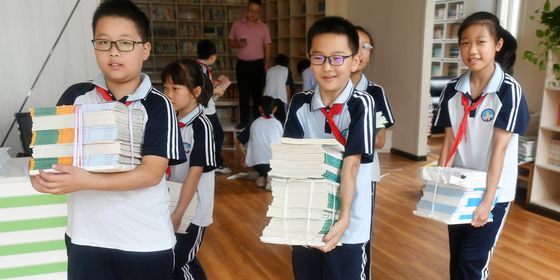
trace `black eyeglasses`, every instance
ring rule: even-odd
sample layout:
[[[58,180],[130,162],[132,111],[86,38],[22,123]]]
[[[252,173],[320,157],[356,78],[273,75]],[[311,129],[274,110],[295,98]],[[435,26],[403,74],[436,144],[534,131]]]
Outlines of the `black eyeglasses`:
[[[104,39],[93,39],[91,41],[95,49],[95,50],[102,51],[109,51],[114,43],[118,51],[127,52],[133,51],[136,44],[143,44],[146,42],[138,41],[126,40],[122,40],[112,41]]]
[[[333,66],[339,66],[343,64],[346,58],[352,57],[355,55],[338,55],[326,56],[315,54],[311,55],[310,56],[310,60],[311,64],[316,65],[323,65],[328,59],[329,64]]]

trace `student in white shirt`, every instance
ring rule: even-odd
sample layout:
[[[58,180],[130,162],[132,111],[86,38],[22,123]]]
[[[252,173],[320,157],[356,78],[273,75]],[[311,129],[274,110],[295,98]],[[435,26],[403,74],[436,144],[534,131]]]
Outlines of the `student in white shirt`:
[[[299,61],[297,65],[298,73],[300,73],[302,77],[302,91],[313,90],[314,90],[317,84],[315,80],[311,71],[310,65],[310,61],[308,59],[304,59],[300,61]]]
[[[292,74],[288,67],[289,60],[287,56],[283,54],[278,54],[275,59],[275,65],[267,70],[266,75],[266,80],[264,92],[264,96],[270,96],[274,98],[276,109],[274,115],[282,124],[285,120],[288,102],[290,98],[294,84]]]
[[[472,214],[471,224],[448,225],[450,254],[450,279],[487,279],[490,259],[504,225],[511,202],[515,195],[517,173],[518,135],[524,133],[528,125],[529,114],[526,102],[519,83],[503,69],[511,69],[515,61],[516,42],[509,32],[502,28],[497,17],[487,12],[478,12],[466,17],[458,31],[458,37],[462,61],[470,70],[450,81],[441,96],[436,122],[437,126],[445,127],[445,137],[439,161],[440,166],[448,166],[487,171],[486,191],[480,203]],[[494,220],[488,223],[490,214]],[[492,207],[494,200],[497,204]]]
[[[212,97],[213,88],[210,80],[203,72],[197,62],[187,59],[182,59],[171,63],[164,68],[161,74],[161,79],[164,83],[164,94],[170,99],[176,111],[183,143],[187,157],[187,162],[175,166],[171,166],[169,172],[169,180],[183,184],[176,208],[171,214],[171,219],[176,233],[177,243],[174,250],[175,254],[175,266],[172,279],[206,279],[205,273],[196,256],[201,244],[205,230],[212,222],[214,199],[215,177],[214,170],[216,166],[214,136],[211,122],[204,113],[204,107]],[[178,232],[179,225],[186,210],[193,199],[197,199],[198,203],[193,219],[185,232]]]
[[[249,125],[237,136],[236,147],[237,151],[242,155],[241,160],[241,165],[252,167],[260,174],[255,184],[259,187],[265,187],[270,169],[270,161],[272,157],[271,143],[279,143],[282,136],[283,130],[282,125],[273,115],[276,108],[273,98],[269,96],[264,96],[261,100],[259,107],[260,117],[256,119]],[[247,149],[246,156],[241,144],[246,145]]]

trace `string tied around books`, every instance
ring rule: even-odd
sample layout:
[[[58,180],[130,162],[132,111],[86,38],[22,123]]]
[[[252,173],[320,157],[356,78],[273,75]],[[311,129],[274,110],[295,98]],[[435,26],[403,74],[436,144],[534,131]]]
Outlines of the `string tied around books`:
[[[327,107],[320,108],[320,110],[325,116],[327,120],[327,124],[328,124],[336,140],[344,146],[346,145],[346,139],[336,125],[333,118],[336,115],[340,114],[343,110],[344,104],[338,103],[336,103],[331,105],[331,107],[327,109]]]

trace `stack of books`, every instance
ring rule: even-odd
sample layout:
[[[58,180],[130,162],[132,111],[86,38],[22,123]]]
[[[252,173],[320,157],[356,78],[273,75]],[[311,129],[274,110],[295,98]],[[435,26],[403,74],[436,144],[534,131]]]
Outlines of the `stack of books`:
[[[261,237],[261,241],[268,243],[293,245],[320,246],[324,245],[323,238],[329,231],[338,218],[338,213],[340,206],[339,188],[340,178],[340,170],[342,166],[342,154],[345,148],[334,139],[297,139],[283,138],[280,144],[272,144],[272,150],[271,171],[268,175],[273,176],[271,184],[273,198],[266,215],[271,218]]]
[[[470,223],[472,219],[474,211],[481,201],[486,189],[486,172],[479,171],[460,168],[424,167],[420,171],[420,176],[425,184],[422,195],[413,213],[418,216],[429,218],[447,224],[463,224]],[[490,215],[490,222],[492,218]]]
[[[518,147],[518,163],[520,164],[528,162],[534,161],[536,152],[536,137],[534,136],[519,136]]]
[[[31,108],[31,115],[33,124],[31,145],[33,154],[29,164],[30,174],[35,175],[41,170],[52,172],[51,166],[56,163],[65,164],[71,164],[93,172],[118,172],[131,170],[140,163],[141,155],[141,147],[143,140],[143,112],[139,109],[129,108],[119,102],[108,102],[108,103],[36,108]]]
[[[55,195],[38,193],[32,186],[28,174],[28,158],[10,158],[7,154],[7,149],[0,148],[0,279],[66,279],[67,256],[64,238],[67,224],[67,197],[63,195]]]

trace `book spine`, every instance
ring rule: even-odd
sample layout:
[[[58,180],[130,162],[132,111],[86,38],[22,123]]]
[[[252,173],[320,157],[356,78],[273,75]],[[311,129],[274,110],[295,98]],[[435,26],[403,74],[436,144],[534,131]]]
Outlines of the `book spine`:
[[[75,106],[71,105],[72,106],[63,106],[49,107],[31,108],[30,111],[32,117],[48,116],[53,115],[54,115],[75,114]]]

